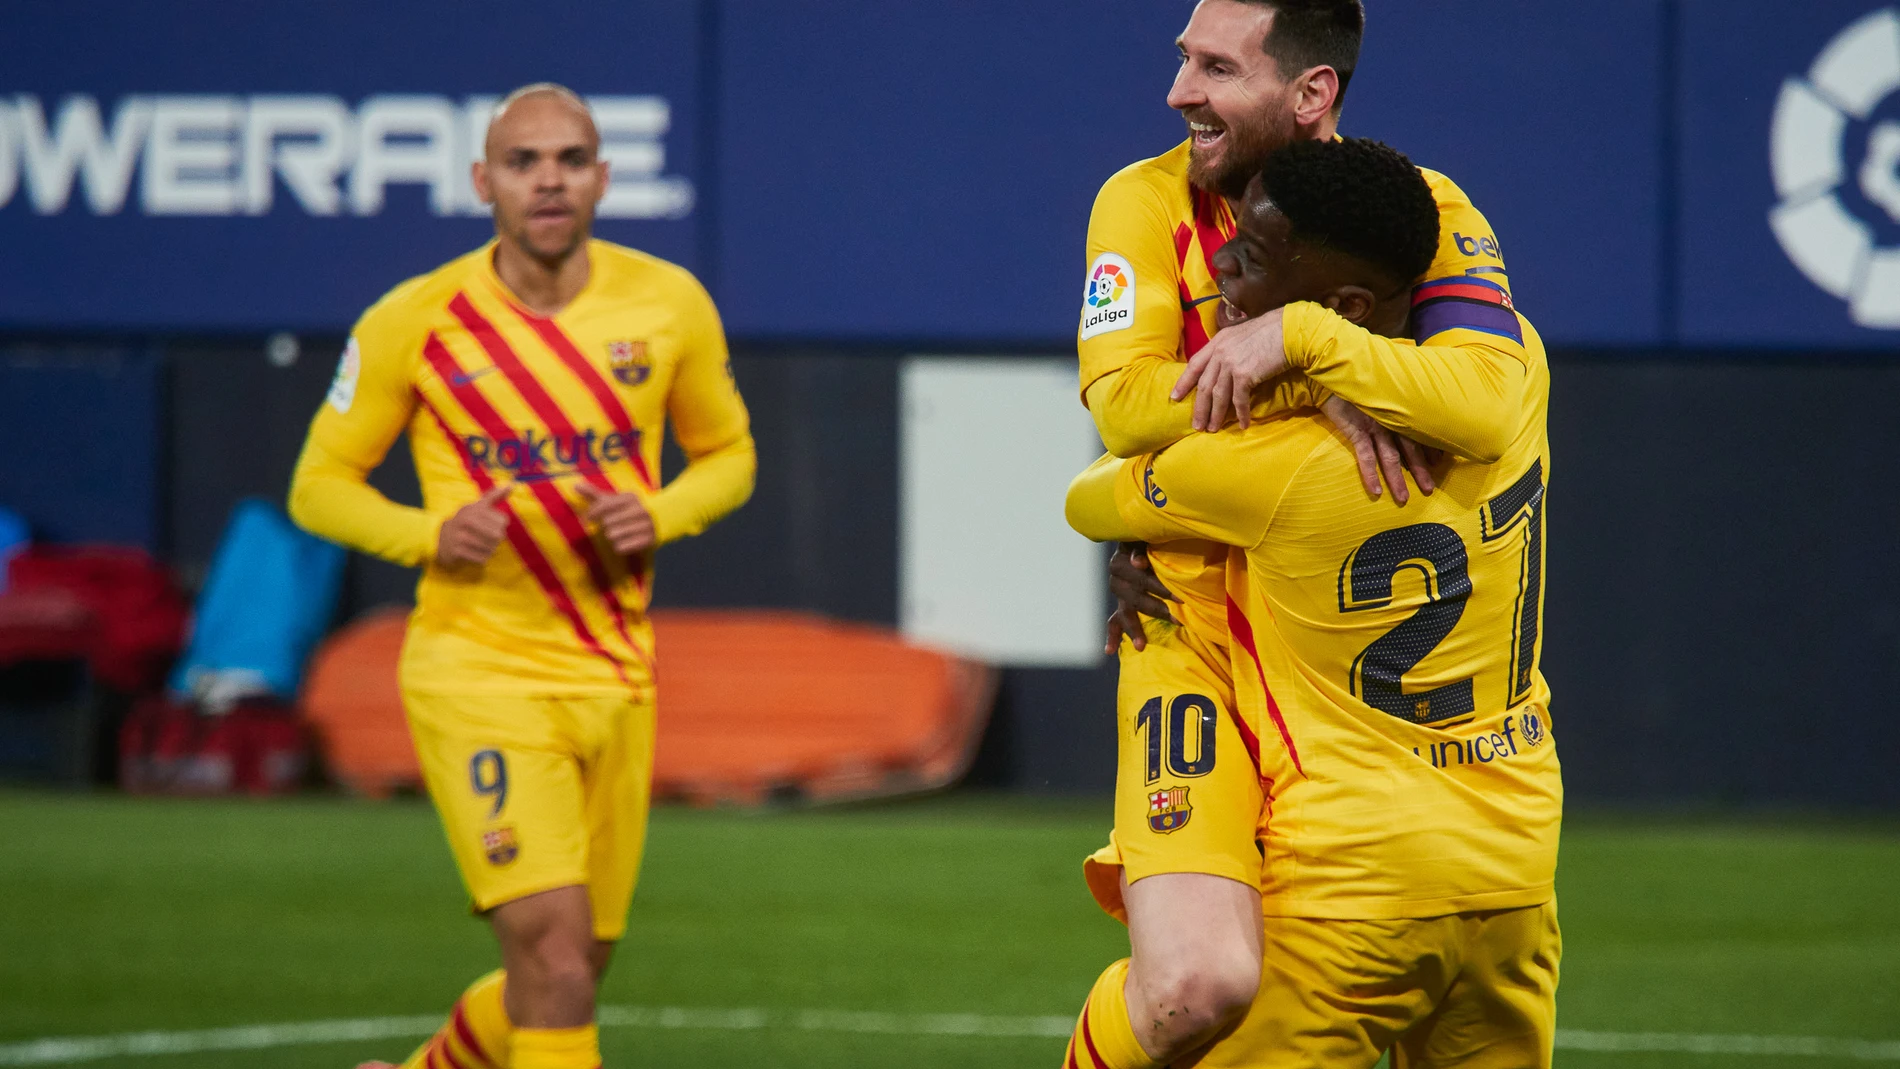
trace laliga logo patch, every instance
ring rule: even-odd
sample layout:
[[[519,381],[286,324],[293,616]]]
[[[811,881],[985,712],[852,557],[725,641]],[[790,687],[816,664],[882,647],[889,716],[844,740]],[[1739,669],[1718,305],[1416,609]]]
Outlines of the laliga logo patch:
[[[360,372],[360,351],[356,339],[351,335],[341,356],[338,367],[327,395],[327,402],[340,413],[347,413],[352,406]]]
[[[490,864],[497,866],[506,866],[518,857],[518,847],[512,826],[503,826],[485,831],[482,835],[482,842],[484,853]]]
[[[1149,794],[1148,820],[1152,831],[1165,834],[1177,831],[1188,823],[1192,814],[1192,808],[1188,801],[1189,787],[1176,787],[1163,789]]]
[[[609,343],[609,362],[615,378],[624,385],[637,386],[646,382],[651,375],[651,364],[647,356],[647,349],[645,341],[615,341]]]
[[[1541,743],[1547,734],[1539,713],[1532,711],[1524,714],[1521,723],[1522,735],[1528,746],[1535,747]]]
[[[1770,226],[1790,260],[1819,288],[1848,302],[1851,319],[1862,327],[1900,329],[1900,244],[1881,245],[1878,235],[1884,230],[1890,240],[1900,241],[1900,112],[1892,94],[1900,87],[1900,13],[1889,7],[1863,17],[1846,27],[1825,47],[1804,78],[1792,77],[1784,81],[1772,120],[1771,163],[1778,204],[1769,214]]]
[[[1135,298],[1135,277],[1133,268],[1125,258],[1113,253],[1103,253],[1091,264],[1085,290],[1080,335],[1082,341],[1102,334],[1133,326]]]

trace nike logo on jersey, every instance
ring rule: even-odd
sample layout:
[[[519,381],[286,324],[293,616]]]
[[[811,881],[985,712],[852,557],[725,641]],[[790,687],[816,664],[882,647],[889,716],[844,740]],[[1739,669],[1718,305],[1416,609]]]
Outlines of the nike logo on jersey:
[[[478,378],[499,369],[495,366],[489,365],[466,373],[458,372],[452,376],[452,385],[459,387],[468,385]]]
[[[1191,301],[1184,299],[1182,304],[1183,310],[1190,310],[1208,302],[1220,299],[1221,293],[1217,293]]]

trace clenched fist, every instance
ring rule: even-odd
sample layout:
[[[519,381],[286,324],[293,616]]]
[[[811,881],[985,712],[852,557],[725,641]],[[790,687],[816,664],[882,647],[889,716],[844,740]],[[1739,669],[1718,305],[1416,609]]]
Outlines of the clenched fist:
[[[491,488],[480,499],[461,508],[443,524],[439,533],[435,556],[438,563],[450,568],[485,563],[506,535],[509,517],[502,509],[502,502],[513,487],[513,482]]]
[[[585,517],[597,526],[610,545],[622,555],[631,555],[651,548],[656,542],[657,532],[653,521],[638,495],[631,493],[617,493],[583,481],[576,490],[589,507]]]

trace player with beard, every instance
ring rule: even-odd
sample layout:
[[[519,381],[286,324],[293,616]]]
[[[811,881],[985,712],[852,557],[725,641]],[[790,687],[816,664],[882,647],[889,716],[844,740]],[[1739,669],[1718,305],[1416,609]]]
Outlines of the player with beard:
[[[1185,799],[1218,782],[1231,756],[1244,775],[1268,782],[1269,808],[1258,816],[1263,917],[1255,945],[1263,970],[1246,1015],[1203,1050],[1167,1058],[1176,1067],[1318,1066],[1369,1069],[1389,1050],[1396,1069],[1525,1069],[1550,1065],[1560,944],[1554,897],[1562,789],[1555,744],[1548,733],[1550,692],[1538,668],[1545,562],[1548,369],[1535,331],[1514,313],[1511,328],[1529,356],[1527,401],[1496,464],[1457,459],[1439,470],[1439,493],[1405,508],[1349,490],[1352,455],[1311,411],[1277,414],[1239,432],[1190,435],[1164,450],[1132,459],[1104,458],[1072,483],[1066,504],[1071,525],[1094,540],[1207,538],[1236,547],[1246,566],[1229,588],[1236,709],[1264,744],[1253,754],[1214,753],[1197,702],[1170,703],[1166,745],[1148,750],[1146,771],[1167,827],[1188,815]],[[1448,295],[1462,280],[1411,285],[1433,257],[1440,222],[1429,184],[1403,155],[1374,141],[1299,141],[1272,155],[1242,203],[1238,235],[1215,255],[1224,329],[1295,301],[1311,301],[1381,336],[1427,335],[1465,313]],[[1153,1065],[1128,1037],[1098,1034],[1071,1052],[1074,1066]],[[1477,378],[1474,366],[1445,365],[1446,385]]]
[[[317,412],[292,482],[290,513],[306,530],[423,572],[400,659],[401,693],[422,772],[474,907],[496,933],[503,967],[469,986],[438,1033],[409,1057],[403,1069],[599,1069],[596,985],[624,928],[644,845],[655,732],[653,633],[647,615],[655,547],[697,533],[745,501],[754,485],[755,449],[712,299],[684,268],[588,236],[609,176],[587,104],[566,88],[542,83],[512,92],[495,110],[472,180],[494,215],[495,240],[383,296],[356,324],[327,400]],[[391,502],[365,481],[401,435],[407,434],[423,495],[421,509]],[[689,463],[673,481],[660,485],[661,440],[668,420]]]
[[[1528,403],[1531,369],[1510,307],[1507,276],[1491,228],[1457,187],[1441,175],[1423,171],[1440,213],[1440,241],[1425,280],[1456,280],[1430,333],[1404,342],[1378,336],[1317,303],[1300,302],[1216,334],[1213,255],[1235,232],[1232,201],[1273,151],[1293,141],[1335,138],[1343,92],[1356,64],[1364,17],[1359,0],[1202,0],[1177,43],[1183,59],[1168,101],[1188,120],[1190,139],[1170,152],[1125,168],[1103,186],[1090,220],[1088,277],[1078,339],[1083,397],[1111,454],[1126,457],[1152,452],[1201,428],[1217,427],[1231,407],[1241,421],[1318,404],[1341,432],[1364,435],[1357,409],[1415,441],[1477,461],[1496,461]],[[1132,956],[1103,972],[1078,1023],[1075,1051],[1107,1048],[1108,1065],[1147,1065],[1189,1048],[1246,1009],[1260,979],[1261,881],[1258,821],[1274,794],[1242,757],[1274,740],[1259,738],[1235,713],[1229,642],[1229,580],[1244,585],[1244,566],[1212,541],[1178,540],[1146,548],[1145,559],[1173,602],[1143,621],[1124,609],[1111,622],[1111,647],[1119,653],[1117,814],[1111,842],[1084,865],[1089,885],[1103,907],[1129,924]],[[1394,503],[1410,499],[1398,455],[1401,448],[1420,491],[1433,490],[1428,466],[1416,446],[1386,442],[1379,452]],[[1193,782],[1163,792],[1149,775],[1155,756]],[[1189,401],[1174,395],[1194,388],[1204,373],[1213,379]],[[1274,360],[1304,375],[1273,378]],[[1380,496],[1378,481],[1362,472],[1369,496]]]

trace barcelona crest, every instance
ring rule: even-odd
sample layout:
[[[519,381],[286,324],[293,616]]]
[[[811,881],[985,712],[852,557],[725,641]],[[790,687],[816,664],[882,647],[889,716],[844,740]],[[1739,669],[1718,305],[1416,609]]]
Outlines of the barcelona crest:
[[[505,866],[515,860],[518,855],[518,848],[513,827],[507,825],[486,831],[482,835],[483,852],[490,864],[497,866]]]
[[[1192,808],[1188,801],[1189,787],[1175,787],[1162,789],[1149,794],[1148,820],[1152,830],[1159,833],[1171,833],[1185,826],[1192,814]]]
[[[647,355],[647,347],[645,341],[614,341],[609,343],[609,365],[616,379],[625,386],[637,386],[646,382],[651,373],[651,363]]]

